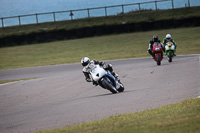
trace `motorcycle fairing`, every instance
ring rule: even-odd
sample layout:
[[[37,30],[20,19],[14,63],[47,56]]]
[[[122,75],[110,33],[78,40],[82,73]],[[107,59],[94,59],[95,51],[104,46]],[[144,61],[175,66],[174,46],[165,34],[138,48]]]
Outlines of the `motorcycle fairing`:
[[[165,51],[166,55],[170,56],[169,55],[170,50],[171,51],[173,55],[175,49],[175,45],[172,44],[172,43],[168,43],[171,44],[173,45],[169,45],[167,44],[165,47]]]
[[[157,52],[161,52],[162,51],[162,47],[161,43],[155,42],[153,45],[153,52],[156,53]]]
[[[92,76],[94,81],[97,81],[103,77],[106,73],[106,71],[98,65],[96,65],[96,66],[92,68],[90,73],[91,73]],[[98,68],[98,72],[97,70]]]

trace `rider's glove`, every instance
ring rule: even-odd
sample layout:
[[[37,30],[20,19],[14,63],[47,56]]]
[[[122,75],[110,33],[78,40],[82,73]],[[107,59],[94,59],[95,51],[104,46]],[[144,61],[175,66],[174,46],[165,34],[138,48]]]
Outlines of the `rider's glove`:
[[[101,66],[105,65],[105,61],[104,63],[103,61],[98,64]]]

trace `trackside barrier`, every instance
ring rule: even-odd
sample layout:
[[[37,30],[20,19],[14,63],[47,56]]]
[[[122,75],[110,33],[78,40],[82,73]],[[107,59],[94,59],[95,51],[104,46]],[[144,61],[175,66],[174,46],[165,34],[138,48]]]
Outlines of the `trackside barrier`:
[[[39,21],[39,16],[46,15],[51,15],[52,17],[53,22],[56,22],[56,15],[59,14],[64,13],[68,13],[70,17],[70,20],[72,20],[74,19],[73,15],[77,13],[75,12],[86,11],[87,13],[87,17],[90,18],[91,16],[91,12],[95,10],[103,9],[104,11],[104,16],[109,16],[108,13],[108,9],[111,8],[116,8],[116,7],[120,9],[122,11],[119,11],[123,14],[125,13],[125,9],[129,6],[133,6],[134,5],[138,6],[138,11],[141,12],[141,5],[144,4],[150,4],[155,3],[155,10],[158,10],[158,5],[157,7],[158,2],[164,2],[168,1],[171,2],[171,6],[173,10],[174,8],[174,0],[161,0],[157,1],[153,1],[140,3],[127,4],[121,5],[108,6],[104,7],[90,8],[84,9],[72,10],[62,11],[54,12],[40,13],[24,15],[8,17],[4,17],[0,18],[1,22],[1,28],[6,27],[7,27],[6,24],[5,20],[14,19],[18,19],[18,25],[25,25],[22,22],[22,18],[33,17],[35,17],[35,21],[30,23],[35,24],[43,23]],[[188,7],[190,7],[190,0],[188,0]],[[50,20],[49,20],[45,22],[50,22]],[[94,17],[96,17],[95,15]]]

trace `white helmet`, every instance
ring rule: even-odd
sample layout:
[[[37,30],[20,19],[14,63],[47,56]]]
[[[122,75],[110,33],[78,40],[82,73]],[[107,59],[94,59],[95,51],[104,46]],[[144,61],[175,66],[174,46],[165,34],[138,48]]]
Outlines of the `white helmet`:
[[[167,39],[171,39],[171,35],[169,34],[167,34],[166,37]]]
[[[85,57],[81,59],[81,62],[82,66],[86,66],[90,63],[90,59],[87,57]]]

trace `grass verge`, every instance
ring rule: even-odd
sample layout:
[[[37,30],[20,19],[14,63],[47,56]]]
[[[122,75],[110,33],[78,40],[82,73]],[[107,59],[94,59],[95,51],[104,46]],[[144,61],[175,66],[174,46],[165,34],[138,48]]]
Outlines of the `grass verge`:
[[[144,111],[131,114],[128,114],[112,116],[106,119],[104,119],[97,121],[86,123],[81,124],[58,129],[41,131],[35,132],[38,133],[106,133],[160,133],[199,133],[200,131],[200,126],[199,128],[200,120],[200,98],[197,98],[193,99],[185,100],[179,103],[175,104],[166,105],[166,106],[154,109],[151,109]]]
[[[176,55],[189,54],[200,54],[200,44],[199,46],[200,39],[199,35],[200,31],[200,27],[191,27],[189,28],[168,29],[162,30],[157,30],[145,32],[126,33],[122,34],[102,36],[96,37],[87,38],[70,40],[53,42],[37,44],[0,48],[0,69],[7,69],[29,67],[40,66],[60,64],[75,63],[80,62],[82,57],[87,56],[92,59],[101,60],[107,60],[120,59],[142,57],[148,57],[149,55],[147,52],[148,44],[153,35],[157,34],[161,41],[167,33],[171,34],[177,44],[177,50]]]
[[[37,79],[37,77],[32,77],[34,78],[27,78],[23,79],[11,80],[1,80],[0,83],[1,84],[9,83],[12,82],[24,80]]]

